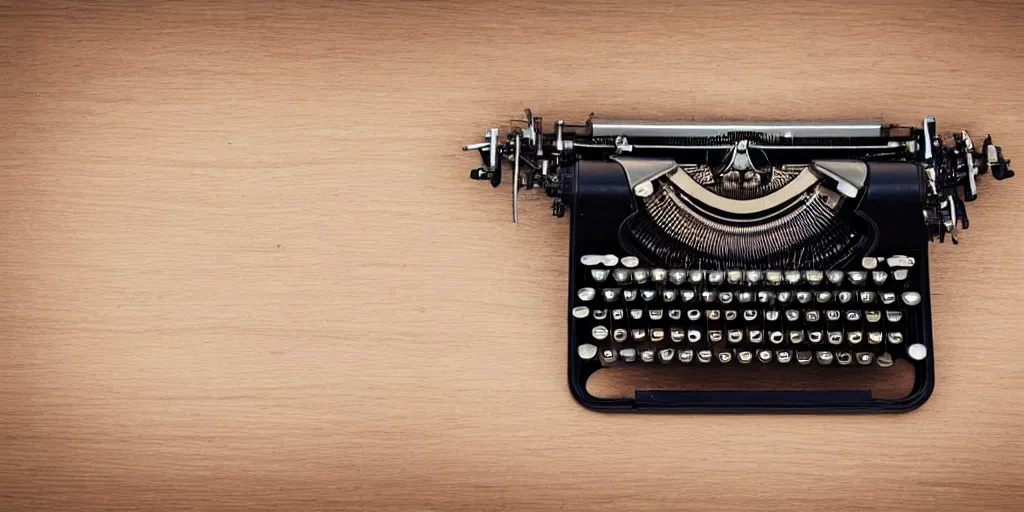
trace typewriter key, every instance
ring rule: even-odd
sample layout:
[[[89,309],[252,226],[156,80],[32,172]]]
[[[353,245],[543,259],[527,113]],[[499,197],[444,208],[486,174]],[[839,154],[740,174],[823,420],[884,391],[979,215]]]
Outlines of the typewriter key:
[[[633,328],[631,331],[632,340],[637,341],[643,341],[646,337],[646,330],[642,328]]]
[[[581,288],[578,292],[578,298],[584,302],[593,300],[596,295],[596,292],[594,288],[587,287]]]
[[[831,301],[833,296],[831,292],[827,291],[822,291],[817,294],[816,298],[819,303],[827,303]]]
[[[680,320],[682,314],[681,310],[677,309],[672,309],[668,311],[668,315],[671,320]]]
[[[790,331],[789,334],[790,342],[793,344],[798,344],[802,343],[804,339],[804,335],[803,331]]]
[[[915,259],[912,257],[898,255],[887,258],[887,265],[892,268],[908,268],[913,267],[915,263]]]
[[[797,270],[790,270],[785,272],[785,279],[788,284],[793,285],[798,284],[801,280],[801,272]]]
[[[607,364],[614,363],[617,359],[617,354],[614,350],[606,349],[601,352],[601,361]]]
[[[862,332],[858,331],[852,331],[847,333],[847,339],[849,343],[854,345],[858,344],[862,341],[863,337]]]
[[[861,261],[862,267],[866,270],[872,270],[878,267],[878,260],[874,257],[864,257]]]
[[[729,363],[732,359],[732,353],[727,351],[723,352],[720,352],[718,355],[719,361],[724,364],[725,363]]]
[[[607,318],[608,311],[605,309],[595,309],[593,312],[593,318],[596,320],[603,320]]]
[[[845,316],[847,321],[856,322],[861,320],[861,315],[860,311],[854,310],[847,311]]]
[[[634,256],[626,256],[621,258],[622,265],[628,268],[636,268],[639,264],[639,259]]]
[[[782,331],[771,331],[769,334],[769,340],[772,344],[776,344],[776,345],[780,344],[784,341],[784,337]]]
[[[658,352],[659,358],[661,362],[666,363],[670,363],[674,359],[675,355],[675,349],[670,348],[666,349],[663,349]]]
[[[592,336],[595,340],[602,341],[608,337],[609,331],[607,327],[601,325],[593,327],[592,332]]]
[[[677,295],[677,291],[667,289],[662,291],[662,298],[663,302],[673,302]]]
[[[751,343],[756,344],[760,344],[762,341],[762,331],[758,330],[749,330],[748,333],[748,338]]]
[[[804,316],[806,322],[816,322],[820,320],[821,316],[819,311],[815,310],[806,310]]]
[[[649,302],[653,300],[657,297],[657,293],[655,290],[645,289],[640,292],[642,298],[645,302]]]
[[[593,268],[595,269],[591,269],[591,274],[594,280],[599,283],[603,283],[606,280],[610,273],[610,269],[597,268]]]
[[[719,330],[708,330],[708,338],[710,342],[715,343],[720,343],[723,339],[723,333]]]
[[[874,302],[875,296],[875,292],[869,291],[861,291],[859,294],[860,302],[863,304],[869,304]]]
[[[622,293],[625,301],[630,302],[634,301],[637,296],[637,290],[633,289],[625,289]]]
[[[700,330],[689,330],[687,333],[687,340],[691,343],[695,343],[700,341],[702,336]]]
[[[733,321],[737,319],[737,315],[738,315],[736,310],[725,310],[724,313],[724,317],[726,321]]]
[[[743,274],[741,270],[727,270],[726,275],[727,279],[730,284],[738,284],[741,280],[742,282]]]
[[[864,284],[867,278],[867,273],[863,271],[850,271],[847,275],[850,282],[855,285],[859,285]]]
[[[851,353],[846,351],[842,351],[835,354],[835,360],[842,366],[846,366],[850,365],[853,361],[853,357]]]
[[[786,304],[792,301],[792,293],[788,291],[781,291],[777,294],[777,298],[780,303]]]
[[[701,293],[701,298],[704,303],[713,303],[715,300],[717,295],[714,291],[706,290]]]
[[[881,319],[881,311],[865,311],[864,315],[868,323],[878,323]]]
[[[737,359],[740,363],[747,364],[751,362],[753,358],[753,355],[751,351],[744,350],[737,352]]]
[[[785,311],[785,317],[787,321],[792,322],[796,322],[800,317],[800,310],[790,309]]]
[[[691,283],[701,283],[703,280],[703,271],[699,270],[691,270],[689,273],[689,279]]]
[[[682,349],[678,351],[678,360],[682,363],[688,363],[692,362],[694,356],[694,352],[692,349],[688,349],[682,350]]]
[[[775,310],[768,310],[766,311],[765,312],[765,319],[770,322],[778,321],[779,317],[779,311]]]
[[[693,290],[685,289],[680,291],[680,296],[681,300],[685,303],[693,302],[696,296],[695,292]]]
[[[909,306],[915,306],[921,302],[921,295],[917,292],[913,291],[909,291],[903,293],[901,297],[903,303]]]
[[[634,348],[623,348],[625,349],[620,349],[619,354],[620,358],[625,362],[634,362],[636,358],[637,354],[637,350]]]
[[[699,362],[704,363],[710,363],[713,357],[712,350],[705,349],[698,351],[697,356]]]
[[[767,291],[759,291],[757,294],[757,301],[762,304],[767,304],[775,300],[776,296],[775,292]]]
[[[797,362],[802,365],[807,365],[812,361],[813,357],[813,353],[810,351],[798,351],[795,353]]]
[[[708,320],[715,321],[719,320],[721,318],[721,314],[720,310],[708,310],[705,312],[705,316],[706,314]]]
[[[901,311],[887,310],[886,313],[886,318],[888,322],[894,323],[898,322],[902,319],[902,315]]]
[[[719,271],[709,271],[707,277],[708,282],[713,285],[719,285],[723,282],[724,278],[723,272]]]
[[[887,353],[883,353],[877,357],[875,361],[878,366],[883,368],[887,368],[891,367],[894,363],[893,359],[891,355]]]
[[[776,270],[769,270],[765,272],[765,279],[767,283],[771,284],[776,285],[781,283],[783,279],[783,272]]]
[[[630,317],[635,320],[639,320],[642,319],[643,315],[643,309],[631,309],[630,312]]]
[[[735,295],[738,302],[744,304],[749,303],[753,301],[753,293],[749,291],[742,291]]]
[[[869,352],[860,352],[856,354],[857,362],[861,365],[869,365],[873,362],[874,358],[873,354]]]
[[[615,282],[621,284],[625,284],[629,283],[630,279],[630,273],[627,269],[617,268],[612,271],[612,276]]]
[[[794,351],[786,349],[788,350],[780,350],[776,351],[776,359],[779,363],[786,364],[792,360],[793,352]]]
[[[659,268],[655,268],[650,271],[650,277],[652,281],[658,283],[662,283],[666,281],[667,277],[667,270]]]
[[[891,292],[880,292],[880,298],[883,304],[889,305],[896,301],[896,297],[895,293]]]
[[[744,320],[750,322],[756,320],[759,311],[751,309],[747,309],[749,310],[744,310],[743,315]]]
[[[612,312],[612,318],[615,320],[622,320],[625,316],[625,311],[622,309],[613,309]]]
[[[834,358],[832,353],[828,351],[819,351],[816,353],[816,357],[819,364],[823,365],[827,365],[831,364]]]
[[[888,275],[885,271],[876,271],[878,270],[872,272],[872,278],[873,282],[877,285],[883,285],[887,281]]]
[[[841,284],[844,278],[844,273],[840,270],[833,270],[826,273],[827,277],[829,281],[833,284],[837,285]]]
[[[723,304],[728,304],[732,303],[733,298],[733,294],[730,292],[722,292],[718,294],[719,301]]]
[[[572,312],[572,316],[578,319],[582,319],[588,316],[590,311],[587,306],[578,306],[573,308]]]
[[[804,272],[804,276],[808,283],[812,285],[818,285],[823,281],[824,277],[824,273],[820,271],[816,270],[809,270]]]
[[[826,310],[826,317],[828,321],[839,321],[841,317],[840,311],[836,310]]]
[[[656,321],[663,319],[663,310],[659,309],[655,310],[648,310],[648,315],[651,320]]]
[[[650,331],[650,340],[655,343],[660,342],[665,339],[665,332],[663,328],[651,328]]]
[[[682,342],[685,338],[685,331],[682,329],[674,327],[670,329],[670,337],[672,342],[678,343]]]
[[[578,355],[581,359],[588,360],[593,359],[597,354],[598,349],[595,345],[587,343],[578,346]]]
[[[761,363],[767,363],[771,362],[772,358],[772,352],[769,350],[759,350],[758,353],[758,358]]]
[[[728,331],[728,341],[731,343],[740,343],[743,339],[743,330],[733,329]]]
[[[762,272],[759,270],[747,270],[746,275],[747,281],[751,283],[751,284],[755,284],[761,281],[762,277]]]
[[[692,309],[687,311],[687,317],[689,320],[694,321],[699,320],[701,316],[701,311],[696,309]]]
[[[803,304],[807,304],[811,302],[812,298],[812,294],[808,291],[798,291],[795,296],[798,303]]]
[[[604,255],[589,254],[581,256],[581,263],[586,266],[594,266],[598,265],[613,266],[618,263],[618,257],[612,254]]]
[[[617,288],[606,288],[602,290],[602,296],[605,302],[614,302],[618,301],[621,293],[621,289]]]
[[[613,340],[620,343],[626,341],[627,337],[627,333],[626,329],[622,328],[616,328],[613,332]]]
[[[833,345],[837,345],[841,344],[843,339],[842,332],[838,331],[828,331],[828,342]]]
[[[927,349],[925,345],[920,343],[916,343],[909,346],[907,350],[907,353],[910,358],[917,361],[921,361],[925,359],[927,355]]]
[[[808,339],[809,343],[816,344],[820,344],[823,339],[823,333],[820,331],[808,331]]]
[[[837,296],[839,302],[843,304],[850,303],[853,299],[853,293],[848,291],[840,291]]]
[[[647,282],[649,275],[649,271],[645,269],[634,269],[632,273],[632,278],[635,283],[639,284],[643,284]]]
[[[876,345],[881,343],[883,339],[883,333],[876,331],[872,331],[868,333],[868,344],[872,345]]]
[[[898,332],[888,332],[887,335],[887,339],[889,343],[896,345],[903,343],[903,337],[902,333]]]
[[[909,272],[906,268],[892,271],[892,276],[895,281],[903,281],[908,278]]]
[[[640,352],[640,357],[642,361],[646,363],[650,363],[654,361],[655,357],[655,353],[653,349],[647,349]]]
[[[686,275],[685,271],[677,269],[673,269],[669,271],[669,281],[674,284],[679,285],[686,281]]]

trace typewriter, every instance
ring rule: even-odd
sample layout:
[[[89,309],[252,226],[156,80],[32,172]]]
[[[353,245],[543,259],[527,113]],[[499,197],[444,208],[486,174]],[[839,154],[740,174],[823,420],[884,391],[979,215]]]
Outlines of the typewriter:
[[[964,130],[940,137],[934,117],[926,117],[920,126],[889,125],[878,122],[832,123],[763,122],[681,123],[614,121],[591,116],[583,125],[556,121],[548,127],[528,109],[523,120],[514,120],[503,138],[497,128],[486,129],[483,141],[462,148],[479,152],[483,165],[469,172],[471,179],[489,181],[494,188],[511,178],[512,220],[517,223],[520,191],[541,188],[551,199],[554,216],[570,215],[568,330],[570,391],[582,406],[600,411],[779,412],[879,412],[912,410],[928,400],[934,384],[927,247],[932,240],[957,242],[957,232],[970,226],[965,205],[978,197],[979,178],[988,173],[998,181],[1014,176],[1000,148],[988,136],[979,143]],[[588,392],[587,381],[598,369],[623,366],[730,369],[730,387],[712,390],[636,389],[632,397],[602,398]],[[843,382],[860,370],[884,371],[898,363],[911,366],[912,384],[904,398],[878,398],[866,389],[844,389]],[[801,370],[822,373],[833,385],[827,390],[786,389],[744,390],[772,367],[788,367],[794,379]],[[703,379],[712,374],[693,372],[690,378]]]

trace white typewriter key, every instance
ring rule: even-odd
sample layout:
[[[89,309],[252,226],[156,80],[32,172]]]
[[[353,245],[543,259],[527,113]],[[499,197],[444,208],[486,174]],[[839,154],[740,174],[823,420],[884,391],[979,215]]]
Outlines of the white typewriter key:
[[[572,312],[572,316],[578,319],[586,318],[590,312],[589,308],[586,306],[578,306],[573,308]]]
[[[599,268],[591,269],[591,275],[594,280],[599,283],[603,283],[607,278],[611,272],[609,269]]]
[[[813,353],[810,351],[797,351],[795,354],[797,362],[801,365],[806,365],[810,363],[813,359]]]
[[[733,321],[737,319],[738,314],[736,310],[725,310],[724,313],[724,317],[726,321]]]
[[[759,291],[757,294],[757,301],[762,304],[767,304],[774,301],[776,297],[776,293],[769,291]]]
[[[688,303],[694,301],[696,294],[693,290],[688,289],[680,290],[680,297],[682,301]]]
[[[665,337],[665,332],[663,328],[651,328],[650,331],[650,340],[655,343],[663,341]]]
[[[655,268],[650,271],[650,276],[651,280],[658,283],[662,283],[666,281],[667,277],[667,270],[659,268]]]
[[[719,310],[706,310],[705,314],[708,320],[715,321],[719,320],[721,317],[721,311]]]
[[[835,360],[842,366],[846,366],[850,365],[853,361],[853,356],[850,352],[842,351],[835,354]]]
[[[900,269],[892,272],[892,276],[895,281],[903,281],[908,278],[909,272],[907,269]]]
[[[597,326],[592,329],[592,337],[596,340],[601,341],[607,338],[609,334],[608,328],[604,326]]]
[[[803,331],[789,331],[789,337],[791,344],[798,344],[802,343],[804,339],[804,335]]]
[[[720,362],[723,363],[729,363],[732,359],[732,353],[730,352],[720,352],[718,356]]]
[[[626,329],[622,328],[616,328],[613,332],[613,340],[620,343],[626,341],[627,337],[628,337]]]
[[[614,350],[606,349],[601,352],[601,358],[602,362],[607,363],[614,363],[617,359],[617,354]]]
[[[878,260],[874,257],[864,257],[861,261],[861,265],[864,269],[868,270],[872,270],[878,267]]]
[[[578,356],[582,359],[587,360],[591,360],[597,355],[598,349],[595,345],[587,343],[578,346]]]
[[[874,302],[875,298],[875,292],[871,291],[861,291],[859,294],[860,302],[863,304],[869,304]]]
[[[643,284],[647,282],[649,275],[649,271],[645,269],[634,269],[632,272],[632,278],[635,283],[639,284]]]
[[[780,331],[771,331],[769,334],[769,340],[771,343],[776,345],[781,344],[784,340],[784,334]]]
[[[643,341],[646,337],[646,330],[641,328],[635,328],[631,330],[631,336],[634,341]]]
[[[581,288],[578,292],[578,298],[582,301],[590,301],[594,299],[596,295],[596,291],[594,288],[587,287]]]
[[[691,270],[689,273],[689,281],[692,283],[699,283],[703,281],[704,276],[703,271],[699,270]]]
[[[887,335],[887,341],[892,344],[896,344],[897,345],[903,343],[903,337],[902,333],[898,332],[888,332]]]
[[[852,322],[856,322],[861,320],[861,315],[860,311],[856,310],[847,311],[845,316],[846,320]]]
[[[687,333],[687,338],[688,342],[693,343],[699,342],[701,339],[701,332],[697,330],[689,330]]]
[[[743,315],[744,320],[750,322],[756,320],[759,311],[751,309],[747,309],[749,310],[744,310]]]
[[[826,317],[828,321],[839,321],[841,317],[840,311],[836,310],[826,310]]]
[[[821,316],[820,312],[816,310],[809,310],[805,312],[804,317],[806,322],[816,322],[820,320]]]
[[[903,303],[909,306],[915,306],[921,302],[921,295],[917,292],[912,291],[908,291],[903,293],[901,297]]]
[[[870,323],[878,323],[881,319],[881,311],[866,311],[864,314],[866,320]]]
[[[766,364],[772,361],[772,352],[769,350],[760,350],[757,355],[760,362]]]
[[[801,280],[802,275],[800,271],[796,270],[790,270],[785,272],[784,277],[785,275],[785,280],[788,284],[793,285],[798,284]]]
[[[817,270],[809,270],[804,272],[804,276],[808,283],[812,285],[818,285],[823,281],[824,277],[824,272]]]
[[[719,330],[708,330],[708,338],[710,342],[715,343],[721,342],[723,339],[723,333]]]
[[[880,298],[882,303],[888,305],[893,303],[896,301],[896,297],[895,293],[891,292],[880,292]]]
[[[674,359],[675,355],[675,349],[667,348],[669,349],[663,349],[658,352],[659,360],[664,363],[669,363]]]
[[[832,270],[827,272],[827,277],[829,281],[833,284],[837,285],[841,284],[844,278],[844,273],[840,270]]]
[[[581,263],[586,266],[594,266],[599,265],[614,266],[618,261],[617,257],[611,254],[605,255],[599,255],[589,254],[581,256]]]
[[[618,301],[621,293],[621,289],[617,288],[606,288],[602,290],[602,296],[605,302],[614,302]]]
[[[883,333],[878,331],[872,331],[868,333],[868,344],[874,345],[880,344],[883,340]]]
[[[668,311],[668,315],[671,320],[680,320],[682,315],[682,311],[678,309],[672,309]]]
[[[850,271],[847,275],[850,282],[855,285],[860,285],[865,283],[867,279],[867,273],[863,271]]]
[[[615,320],[621,320],[625,318],[625,310],[623,309],[613,309],[612,312],[612,318]]]
[[[691,363],[693,359],[694,355],[694,351],[691,349],[687,349],[683,350],[678,350],[678,360],[682,363]]]
[[[865,366],[869,365],[873,362],[874,358],[873,354],[869,352],[861,352],[856,354],[856,359],[859,364]]]
[[[651,320],[656,321],[661,320],[663,317],[663,310],[659,309],[655,310],[653,309],[648,311],[648,315]]]
[[[701,311],[696,309],[692,309],[687,311],[687,317],[689,320],[694,321],[699,320],[701,316]]]
[[[779,318],[779,311],[777,310],[768,310],[766,311],[765,312],[765,319],[768,321],[773,322],[778,320]]]
[[[662,300],[665,302],[673,302],[677,296],[677,292],[674,290],[667,289],[662,291]]]
[[[633,289],[627,289],[622,292],[624,300],[631,302],[635,300],[637,296],[637,290]]]
[[[852,301],[854,296],[852,292],[846,291],[842,291],[837,294],[838,301],[843,304],[848,303]]]
[[[891,367],[894,363],[893,359],[891,355],[887,353],[883,353],[876,357],[875,361],[878,366],[883,368],[887,368]]]
[[[748,338],[751,343],[758,344],[762,343],[762,331],[758,330],[750,330],[748,333]]]
[[[915,263],[915,259],[912,257],[899,255],[895,255],[890,257],[886,260],[888,266],[892,268],[908,268],[913,267]]]
[[[800,310],[790,309],[785,311],[785,317],[787,321],[792,322],[799,320],[800,316]]]
[[[645,302],[649,302],[653,300],[657,297],[657,293],[655,290],[645,289],[640,292],[642,298]]]
[[[831,292],[827,291],[822,291],[817,294],[816,298],[819,303],[827,303],[831,301],[833,296]]]
[[[630,312],[630,317],[635,320],[640,320],[643,316],[643,309],[631,309]]]
[[[827,334],[828,338],[828,342],[833,345],[838,345],[842,343],[843,339],[842,332],[838,331],[829,331]]]
[[[704,303],[713,303],[718,295],[714,291],[706,290],[701,293],[701,298]]]
[[[640,357],[642,361],[646,363],[650,363],[654,361],[655,357],[655,351],[652,349],[647,349],[640,352]]]
[[[673,269],[669,271],[669,281],[677,285],[682,284],[686,279],[686,271],[677,269]]]
[[[796,294],[796,299],[798,303],[803,304],[807,304],[811,302],[812,296],[811,292],[807,291],[798,291]]]
[[[877,270],[872,272],[872,278],[873,282],[877,285],[882,285],[887,281],[888,275],[885,271],[879,271]]]
[[[852,331],[847,333],[847,339],[849,343],[855,345],[861,343],[863,337],[862,332],[858,331]]]
[[[776,358],[779,363],[785,364],[789,363],[792,359],[793,355],[793,351],[789,350],[777,350],[776,353]]]
[[[760,270],[748,270],[746,273],[746,278],[749,283],[755,284],[761,281],[763,275]]]
[[[753,358],[753,354],[751,351],[744,350],[737,352],[737,359],[740,363],[747,364],[751,362]]]
[[[731,343],[740,343],[743,339],[743,331],[738,329],[728,330],[728,341]]]
[[[769,270],[765,272],[765,279],[767,283],[771,284],[776,285],[781,283],[783,279],[783,272],[776,270]]]
[[[603,320],[607,318],[608,310],[604,309],[595,309],[592,316],[596,320]]]
[[[910,345],[907,349],[907,353],[910,358],[917,361],[923,361],[927,356],[927,349],[925,345],[918,343]]]
[[[619,350],[619,357],[625,362],[634,362],[636,358],[637,354],[637,350],[634,348],[627,348]]]
[[[833,354],[828,351],[817,351],[816,355],[818,363],[822,365],[827,365],[831,364],[834,358]]]
[[[625,284],[629,283],[630,279],[630,272],[626,269],[621,268],[617,268],[612,271],[612,276],[615,282],[621,284]]]
[[[724,273],[721,271],[709,271],[707,276],[707,280],[710,284],[714,285],[718,285],[723,283],[724,279]]]
[[[740,291],[736,296],[737,302],[744,304],[753,302],[753,293],[749,291]]]
[[[736,284],[742,281],[743,276],[743,272],[740,270],[728,270],[726,273],[727,281],[732,284]]]
[[[670,338],[672,342],[679,343],[685,340],[685,331],[682,329],[674,327],[670,329]]]
[[[730,292],[722,292],[718,294],[719,301],[723,304],[728,304],[732,303],[733,299],[733,294]]]
[[[620,259],[622,265],[628,268],[636,268],[639,264],[639,259],[634,256],[625,256]]]
[[[698,361],[702,363],[710,363],[713,357],[713,354],[711,350],[706,349],[698,351],[697,356]]]
[[[809,343],[816,344],[820,344],[823,339],[823,333],[820,331],[808,331],[808,339]]]
[[[791,302],[793,297],[791,292],[787,291],[781,291],[777,294],[777,298],[779,302],[785,304]]]

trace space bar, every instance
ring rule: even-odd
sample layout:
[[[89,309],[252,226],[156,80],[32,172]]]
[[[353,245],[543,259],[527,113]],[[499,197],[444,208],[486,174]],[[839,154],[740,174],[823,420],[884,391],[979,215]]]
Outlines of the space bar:
[[[870,390],[816,391],[693,391],[671,390],[635,390],[635,402],[637,406],[709,405],[738,406],[748,405],[755,407],[815,405],[841,405],[872,403],[872,394]]]

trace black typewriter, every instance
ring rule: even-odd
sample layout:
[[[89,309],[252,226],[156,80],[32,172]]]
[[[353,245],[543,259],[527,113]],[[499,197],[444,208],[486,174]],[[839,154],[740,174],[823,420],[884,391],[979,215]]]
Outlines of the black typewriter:
[[[520,190],[542,188],[551,199],[554,216],[571,218],[568,326],[570,391],[583,406],[601,411],[676,411],[875,412],[912,410],[928,400],[934,385],[927,245],[936,238],[957,243],[957,230],[969,228],[965,203],[977,199],[979,176],[989,173],[998,181],[1014,176],[1000,149],[988,136],[979,144],[964,130],[942,138],[931,116],[919,126],[888,125],[877,122],[837,123],[663,123],[610,121],[592,117],[582,126],[558,121],[546,129],[541,118],[528,111],[502,139],[498,128],[486,129],[483,142],[463,148],[479,151],[483,164],[469,175],[497,187],[511,170],[512,217],[516,223]],[[631,397],[600,398],[587,391],[587,380],[598,370],[625,366],[653,369],[703,367],[706,371],[685,374],[693,379],[710,379],[714,372],[730,371],[727,390],[636,389]],[[896,364],[909,365],[912,383],[904,398],[877,398],[870,391],[842,385],[859,371],[885,371]],[[785,367],[795,381],[800,372],[815,371],[831,383],[828,390],[785,389],[743,390],[773,367]]]

